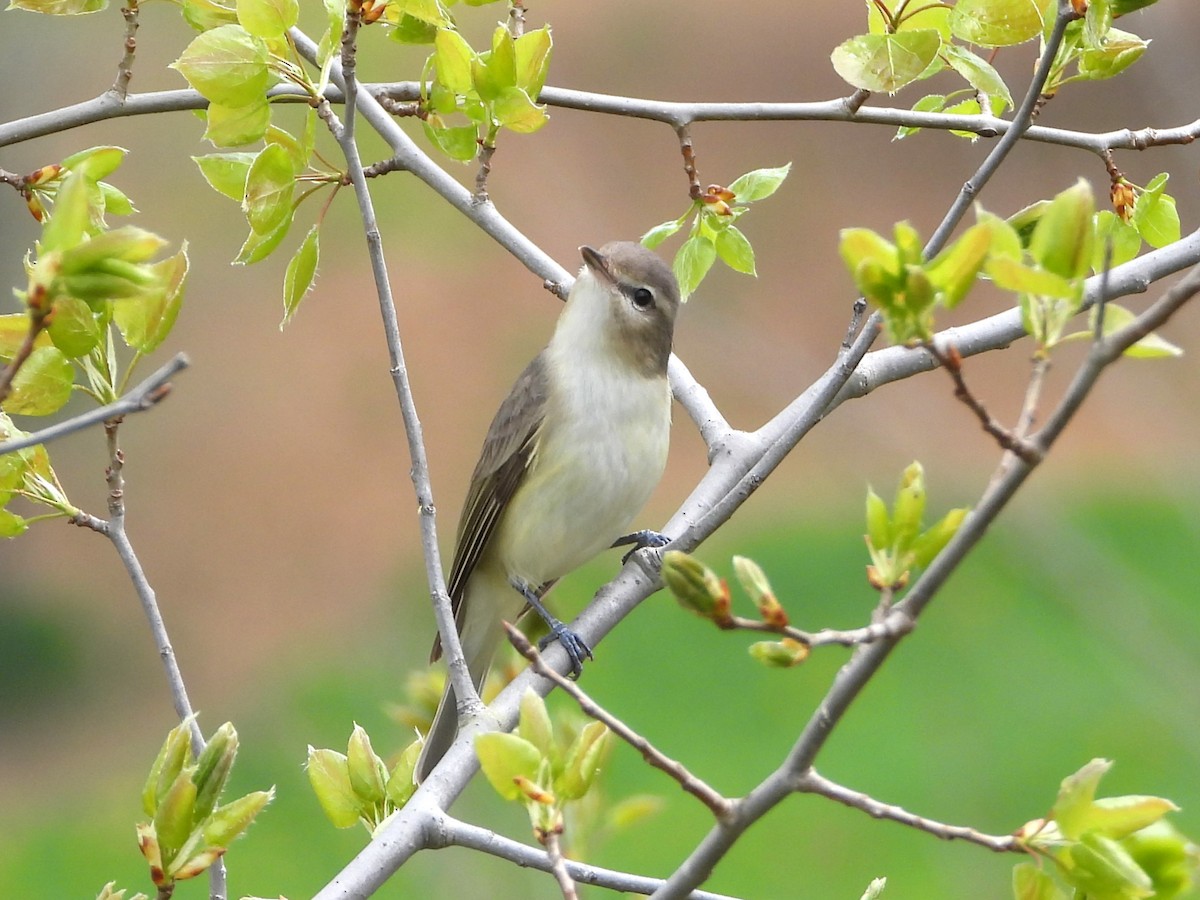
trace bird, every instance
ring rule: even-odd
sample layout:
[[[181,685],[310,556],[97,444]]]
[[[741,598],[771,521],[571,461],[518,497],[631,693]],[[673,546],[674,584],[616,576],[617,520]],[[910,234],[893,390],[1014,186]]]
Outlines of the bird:
[[[524,369],[492,420],[466,494],[447,586],[467,666],[477,691],[482,685],[503,634],[502,621],[515,622],[528,607],[536,610],[565,649],[576,678],[592,652],[585,642],[548,612],[541,599],[556,581],[610,547],[633,544],[635,548],[666,545],[666,537],[649,529],[623,535],[661,479],[668,455],[671,403],[667,372],[681,292],[673,272],[660,257],[636,242],[610,242],[598,248],[580,247],[583,262],[548,344]],[[457,733],[457,698],[449,679],[414,772],[418,783],[425,779],[453,742]],[[442,655],[440,636],[434,640],[431,663]]]

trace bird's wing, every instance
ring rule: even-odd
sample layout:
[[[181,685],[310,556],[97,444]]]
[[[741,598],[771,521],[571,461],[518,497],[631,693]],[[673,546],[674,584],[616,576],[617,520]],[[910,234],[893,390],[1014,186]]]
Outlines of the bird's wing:
[[[543,355],[539,354],[526,368],[498,410],[486,437],[479,460],[473,473],[459,523],[456,548],[447,586],[460,629],[464,614],[465,589],[472,572],[486,550],[499,519],[524,478],[536,448],[537,436],[545,406],[547,388]],[[439,636],[434,642],[431,661],[438,659],[442,653]]]

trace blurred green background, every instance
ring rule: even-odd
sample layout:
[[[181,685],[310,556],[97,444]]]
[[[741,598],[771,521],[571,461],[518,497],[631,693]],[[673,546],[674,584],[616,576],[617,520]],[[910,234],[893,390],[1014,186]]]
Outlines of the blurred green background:
[[[123,426],[130,530],[158,596],[205,732],[231,719],[243,738],[233,791],[278,785],[279,798],[229,856],[232,895],[308,897],[363,846],[365,831],[334,832],[321,815],[301,769],[307,745],[341,748],[357,720],[385,753],[410,740],[385,710],[402,699],[406,674],[424,666],[431,633],[405,448],[352,200],[340,196],[325,220],[320,281],[295,322],[280,336],[282,259],[231,269],[245,225],[235,206],[208,189],[187,157],[206,152],[198,119],[180,115],[118,120],[0,150],[0,168],[21,173],[90,145],[114,142],[133,151],[114,179],[142,209],[136,223],[190,244],[193,266],[185,308],[168,346],[194,358],[167,404]],[[1200,835],[1200,632],[1193,580],[1200,527],[1196,361],[1125,363],[1109,375],[1049,460],[852,709],[818,762],[825,775],[930,817],[1002,834],[1049,810],[1060,779],[1097,755],[1117,760],[1103,792],[1164,794],[1184,807],[1176,822]],[[148,888],[133,836],[141,782],[173,718],[162,672],[135,599],[109,545],[96,536],[49,522],[0,550],[0,897],[90,897],[111,878],[128,888]],[[835,252],[838,228],[910,220],[926,235],[989,147],[927,132],[894,144],[891,130],[816,123],[724,124],[693,129],[702,182],[727,182],[748,169],[794,161],[791,179],[741,223],[758,250],[758,280],[715,272],[682,314],[676,349],[736,426],[753,428],[806,387],[831,360],[847,323],[852,287]],[[975,502],[998,454],[936,372],[840,408],[698,555],[727,575],[732,552],[759,559],[802,628],[861,625],[874,599],[864,584],[861,508],[867,482],[886,496],[912,458],[926,464],[931,512]],[[558,307],[525,270],[421,187],[395,174],[373,183],[432,466],[444,554],[487,418],[525,361],[545,342]],[[815,100],[847,94],[827,63],[830,49],[862,26],[859,2],[688,4],[545,4],[529,16],[556,29],[550,84],[670,99]],[[846,654],[829,648],[793,672],[764,671],[744,654],[750,637],[719,633],[657,594],[602,644],[584,687],[726,794],[745,792],[779,761]],[[675,134],[661,125],[556,110],[543,133],[502,142],[489,186],[499,209],[568,268],[579,244],[636,236],[687,205]],[[858,897],[873,876],[889,876],[888,898],[1006,898],[1013,859],[934,839],[807,796],[785,804],[747,834],[707,886],[746,897]],[[1124,25],[1154,42],[1147,56],[1117,82],[1070,86],[1041,114],[1043,123],[1094,131],[1194,121],[1200,7],[1164,0]],[[93,97],[111,82],[123,28],[117,9],[76,20],[0,14],[0,121]],[[707,830],[706,813],[622,748],[604,786],[613,799],[653,791],[667,802],[661,815],[588,846],[594,863],[663,876]],[[419,855],[379,897],[556,897],[550,879],[463,851]],[[1096,157],[1059,148],[1023,145],[981,199],[1004,215],[1085,175],[1102,195],[1107,179]],[[190,39],[173,6],[144,5],[134,90],[183,87],[165,67]],[[1198,225],[1197,150],[1193,145],[1116,156],[1136,184],[1169,169],[1186,233]],[[89,432],[54,446],[55,465],[75,503],[103,511],[103,436]],[[679,412],[667,478],[642,519],[648,527],[665,521],[705,470],[704,446]],[[998,417],[1018,411],[1029,347],[969,361],[966,375]],[[14,194],[0,212],[0,283],[16,285],[37,229]],[[454,813],[527,840],[527,818],[475,784]],[[399,51],[375,31],[362,38],[364,79],[413,78],[421,55]],[[554,595],[571,612],[617,569],[615,553],[566,580]],[[1030,47],[1002,53],[996,64],[1019,85],[1033,62]],[[1198,318],[1187,309],[1163,334],[1191,351]],[[1075,347],[1057,358],[1047,402],[1052,402],[1080,357]],[[495,10],[459,10],[475,38],[494,26]],[[1000,309],[1003,301],[982,296],[964,305],[959,322]],[[207,895],[199,881],[179,887],[183,899]],[[317,213],[302,206],[296,241]]]

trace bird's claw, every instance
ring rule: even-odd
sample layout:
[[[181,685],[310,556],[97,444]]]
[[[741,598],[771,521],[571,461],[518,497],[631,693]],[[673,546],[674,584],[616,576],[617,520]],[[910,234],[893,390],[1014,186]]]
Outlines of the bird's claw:
[[[543,650],[550,644],[555,641],[561,644],[568,657],[571,667],[569,675],[572,679],[578,679],[582,672],[584,659],[590,660],[594,658],[590,647],[579,635],[560,623],[551,627],[551,632],[539,641],[539,650]]]
[[[642,549],[662,547],[670,543],[671,539],[668,535],[648,529],[630,533],[615,540],[611,547],[623,546],[633,544],[633,548],[623,555],[621,561],[624,565],[633,554]]]

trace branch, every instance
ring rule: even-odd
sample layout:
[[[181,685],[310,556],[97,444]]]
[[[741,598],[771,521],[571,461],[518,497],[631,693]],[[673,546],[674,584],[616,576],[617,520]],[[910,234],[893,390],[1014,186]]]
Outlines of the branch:
[[[513,862],[520,866],[550,872],[551,865],[546,852],[500,835],[490,830],[454,818],[444,813],[439,813],[429,829],[438,836],[430,845],[434,849],[456,846],[478,851]],[[568,858],[564,860],[566,870],[575,882],[628,893],[649,894],[662,885],[662,880],[589,865]],[[703,891],[694,891],[689,900],[737,900],[726,895]]]
[[[355,75],[355,37],[362,14],[352,11],[347,14],[343,41],[342,64],[332,66],[331,78],[344,89],[347,100],[344,126],[331,128],[347,161],[348,170],[360,211],[388,349],[394,386],[400,405],[411,460],[410,475],[418,501],[418,511],[427,580],[442,646],[448,662],[449,676],[460,704],[482,705],[467,668],[445,584],[436,531],[436,510],[422,428],[411,389],[380,232],[355,137],[359,93]],[[331,123],[336,123],[331,111],[325,110]]]
[[[827,797],[845,805],[862,811],[875,818],[895,821],[926,832],[944,840],[961,840],[979,845],[995,852],[1026,852],[1012,835],[998,836],[988,835],[968,827],[944,824],[909,812],[898,806],[883,803],[864,793],[849,789],[822,776],[813,769],[809,769],[801,778],[794,789],[798,792],[811,793]]]
[[[552,682],[572,697],[586,715],[604,724],[614,733],[640,753],[650,765],[664,772],[677,782],[684,791],[693,795],[708,807],[717,819],[725,818],[732,808],[729,800],[689,771],[682,763],[668,757],[622,721],[610,713],[579,688],[577,684],[546,665],[538,651],[518,629],[505,622],[504,627],[510,642],[517,651],[530,662],[533,671]]]
[[[152,408],[170,393],[169,379],[189,365],[187,354],[180,353],[138,385],[114,402],[33,433],[22,438],[0,443],[0,455],[55,440],[105,421]]]

